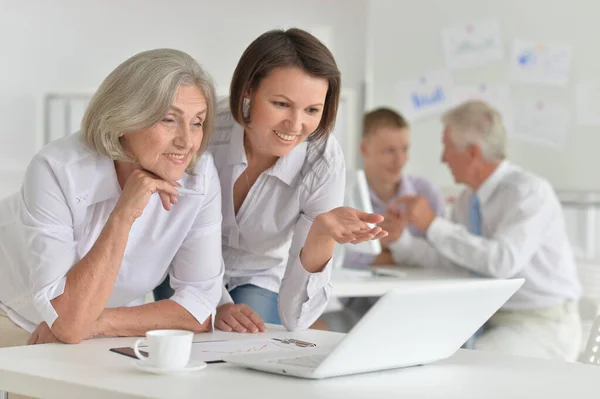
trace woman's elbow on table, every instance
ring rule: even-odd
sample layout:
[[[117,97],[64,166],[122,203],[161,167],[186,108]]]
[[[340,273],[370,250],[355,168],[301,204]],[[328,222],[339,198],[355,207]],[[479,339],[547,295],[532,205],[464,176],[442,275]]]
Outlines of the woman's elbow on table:
[[[93,336],[92,331],[92,326],[87,322],[88,316],[84,314],[85,310],[74,307],[68,306],[68,303],[62,302],[59,296],[51,302],[58,316],[52,325],[51,329],[53,333],[61,342],[69,344],[76,344],[87,338]]]
[[[60,341],[67,344],[77,344],[86,339],[87,338],[91,337],[91,333],[88,328],[85,328],[77,323],[69,322],[59,316],[53,324],[51,328],[52,332],[56,337]]]

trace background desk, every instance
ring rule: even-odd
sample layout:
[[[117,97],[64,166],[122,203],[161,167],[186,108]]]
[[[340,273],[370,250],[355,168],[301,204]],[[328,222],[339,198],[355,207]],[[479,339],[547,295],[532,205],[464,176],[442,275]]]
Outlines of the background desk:
[[[332,287],[331,295],[334,297],[347,297],[380,296],[386,293],[388,290],[399,287],[423,283],[432,284],[430,283],[446,282],[449,280],[465,280],[474,278],[467,270],[457,269],[425,268],[403,267],[394,267],[393,270],[397,270],[403,273],[402,277],[379,276],[371,273],[366,269],[349,269],[343,268],[333,270],[331,283]]]
[[[130,358],[110,352],[111,347],[132,345],[134,338],[89,340],[77,345],[52,344],[0,349],[0,389],[51,399],[90,399],[109,398],[113,399],[156,398],[178,399],[197,398],[225,399],[229,398],[298,399],[313,398],[409,398],[480,399],[519,398],[569,399],[597,397],[600,388],[600,367],[588,365],[548,361],[462,350],[449,359],[430,365],[314,381],[275,375],[249,370],[225,364],[211,364],[204,370],[186,375],[162,376],[147,374],[135,369]],[[281,327],[269,326],[269,331],[260,335],[272,337],[291,337],[315,342],[320,345],[334,344],[342,338],[342,334],[313,330],[292,333],[283,331]],[[201,340],[228,339],[247,339],[249,335],[220,332],[196,335]]]

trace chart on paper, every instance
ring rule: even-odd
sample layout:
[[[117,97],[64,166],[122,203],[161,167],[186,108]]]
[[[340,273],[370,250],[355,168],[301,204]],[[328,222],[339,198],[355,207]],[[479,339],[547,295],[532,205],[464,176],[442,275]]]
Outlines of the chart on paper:
[[[293,344],[288,344],[270,339],[251,339],[249,340],[238,340],[210,342],[194,342],[192,346],[191,359],[197,361],[210,361],[221,360],[225,357],[231,355],[250,354],[276,352],[285,352],[303,349]]]

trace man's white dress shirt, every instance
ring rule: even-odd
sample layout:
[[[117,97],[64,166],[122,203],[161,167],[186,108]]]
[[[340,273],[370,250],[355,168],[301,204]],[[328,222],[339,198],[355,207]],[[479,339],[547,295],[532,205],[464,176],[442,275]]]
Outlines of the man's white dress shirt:
[[[426,238],[413,237],[407,229],[397,241],[389,246],[397,264],[413,264],[429,267],[462,267],[483,275],[499,278],[524,278],[525,282],[521,289],[509,299],[503,308],[511,310],[543,308],[562,304],[569,300],[578,300],[581,292],[572,249],[567,236],[562,208],[552,186],[545,180],[526,171],[504,160],[475,193],[479,198],[481,209],[481,237],[468,232],[470,203],[473,192],[467,189],[457,198],[450,221],[437,216],[428,229]]]

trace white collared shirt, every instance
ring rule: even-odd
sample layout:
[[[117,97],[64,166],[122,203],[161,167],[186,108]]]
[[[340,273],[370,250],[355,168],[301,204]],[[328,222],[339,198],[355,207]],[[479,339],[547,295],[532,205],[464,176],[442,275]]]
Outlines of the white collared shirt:
[[[58,316],[50,301],[63,293],[68,270],[85,256],[97,239],[121,194],[113,161],[85,145],[79,133],[50,143],[34,157],[27,170],[21,191],[0,201],[0,304],[12,320],[30,332],[43,320],[51,327]],[[221,206],[220,187],[212,156],[204,155],[198,162],[195,175],[185,174],[180,182],[184,187],[196,190],[200,195],[181,195],[171,211],[164,211],[158,194],[152,195],[143,213],[132,226],[121,266],[106,308],[143,305],[145,295],[160,283],[169,272],[175,294],[171,299],[183,306],[201,323],[214,311],[221,295],[223,268],[221,253]]]
[[[497,278],[524,278],[525,282],[521,289],[509,299],[503,308],[510,309],[527,309],[553,306],[569,300],[576,300],[580,297],[581,289],[577,274],[573,252],[567,236],[562,208],[554,191],[547,181],[504,160],[477,191],[481,212],[481,236],[472,235],[468,230],[470,202],[473,192],[467,188],[457,199],[450,221],[437,217],[427,230],[427,240],[414,237],[406,230],[398,240],[390,246],[396,263],[413,264],[429,267],[441,266],[466,268],[477,273]]]
[[[279,312],[282,323],[291,330],[308,328],[320,315],[327,304],[331,269],[330,261],[321,272],[311,274],[306,271],[300,261],[299,255],[315,216],[342,205],[345,185],[345,170],[343,154],[337,141],[332,137],[325,141],[301,143],[288,154],[278,159],[274,166],[262,173],[251,188],[236,216],[233,203],[233,185],[248,164],[243,143],[244,128],[233,120],[227,101],[219,103],[215,132],[209,147],[214,157],[222,186],[223,238],[223,255],[225,263],[225,280],[229,290],[244,284],[251,284],[279,293]],[[225,290],[221,303],[232,302],[230,297]]]

